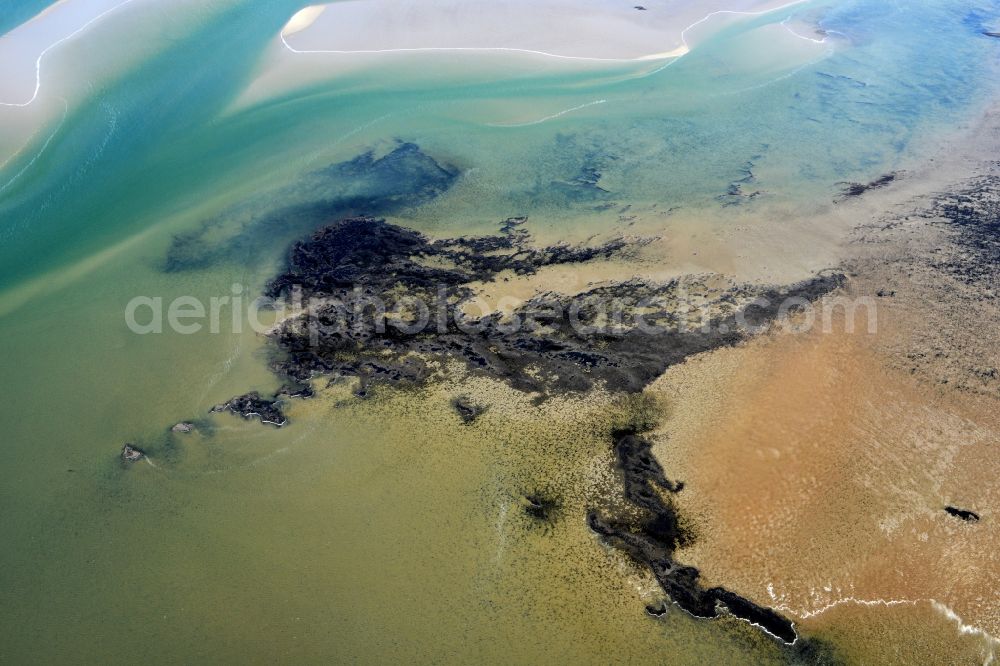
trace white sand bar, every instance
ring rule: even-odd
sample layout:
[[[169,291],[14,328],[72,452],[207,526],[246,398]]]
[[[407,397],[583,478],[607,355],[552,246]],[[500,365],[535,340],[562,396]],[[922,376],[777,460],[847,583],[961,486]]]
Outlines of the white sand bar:
[[[522,51],[573,59],[630,60],[676,57],[687,52],[695,38],[704,33],[713,17],[728,18],[747,17],[801,4],[787,0],[544,0],[504,0],[496,2],[475,2],[468,0],[348,0],[304,9],[292,18],[281,35],[285,45],[294,52],[369,53],[415,50],[501,50]]]

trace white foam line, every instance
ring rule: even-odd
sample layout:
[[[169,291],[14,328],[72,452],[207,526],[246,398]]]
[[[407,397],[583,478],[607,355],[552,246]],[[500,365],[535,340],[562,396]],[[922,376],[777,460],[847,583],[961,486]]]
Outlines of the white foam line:
[[[689,47],[686,37],[687,33],[692,29],[705,22],[717,15],[726,14],[748,16],[761,16],[809,1],[807,0],[794,0],[790,2],[780,6],[764,10],[753,11],[720,10],[711,13],[682,30],[680,37],[682,42],[685,47]]]
[[[794,616],[799,619],[805,619],[819,615],[839,606],[848,604],[871,607],[915,606],[924,602],[928,603],[937,611],[956,624],[960,635],[978,636],[984,639],[989,646],[989,652],[984,662],[984,666],[995,662],[994,646],[1000,646],[999,638],[978,627],[966,624],[956,612],[943,603],[931,598],[925,599],[859,599],[852,596],[839,599],[820,608],[809,611],[792,609],[785,604],[774,604],[773,608]],[[766,589],[772,601],[778,601],[779,597],[775,594],[773,584],[769,584]]]
[[[913,606],[917,605],[921,600],[896,599],[873,599],[869,600],[852,597],[846,597],[833,602],[822,607],[811,611],[794,610],[784,605],[776,605],[775,609],[784,611],[793,615],[801,619],[805,619],[822,614],[836,607],[847,604],[874,607],[878,606],[889,607],[904,605]]]
[[[510,52],[537,55],[558,59],[603,62],[638,62],[661,58],[671,60],[668,64],[654,71],[660,71],[674,62],[691,50],[687,40],[687,32],[717,15],[726,14],[748,16],[760,16],[810,1],[808,0],[793,0],[783,5],[765,10],[754,11],[720,10],[710,13],[683,29],[680,34],[682,47],[669,54],[657,54],[628,58],[609,58],[589,56],[573,56],[537,50],[509,47],[414,47],[379,49],[345,50],[329,49],[297,49],[289,44],[285,38],[284,29],[279,34],[280,40],[289,51],[296,54],[338,54],[342,55],[417,52]]]
[[[932,599],[931,603],[934,609],[956,624],[961,635],[969,635],[978,636],[986,640],[990,646],[989,653],[983,662],[985,666],[994,662],[995,658],[994,646],[1000,645],[1000,638],[992,635],[980,628],[964,623],[961,617],[950,608],[942,603]]]
[[[39,158],[43,154],[62,127],[66,120],[68,115],[68,102],[63,98],[64,107],[64,111],[62,119],[46,140],[37,154],[16,174],[2,186],[0,186],[0,195],[4,192],[28,170]],[[7,160],[3,166],[5,166],[11,160]]]
[[[722,14],[728,14],[750,16],[761,16],[810,1],[808,0],[793,0],[793,1],[783,5],[769,9],[757,11],[720,10],[709,14],[682,30],[680,37],[683,47],[686,52],[690,52],[690,46],[687,40],[687,33],[694,28],[716,16]],[[676,63],[676,62],[687,53],[683,53],[661,67],[654,70],[646,76],[655,74]]]
[[[581,109],[592,106],[606,103],[607,99],[601,99],[579,105],[559,112],[534,121],[522,123],[510,124],[499,124],[487,123],[488,126],[494,127],[511,128],[531,126],[543,123]]]
[[[282,31],[280,38],[285,47],[294,54],[335,54],[339,55],[362,54],[373,54],[419,52],[508,52],[529,54],[561,59],[606,62],[632,62],[641,60],[645,57],[633,58],[611,58],[565,55],[536,50],[512,47],[406,47],[382,49],[343,50],[329,49],[311,49],[307,50],[297,49],[289,45]]]
[[[785,596],[776,594],[773,583],[769,583],[766,588],[774,609],[783,611],[800,619],[805,619],[819,615],[841,605],[848,604],[867,606],[880,606],[889,607],[901,605],[915,605],[923,600],[895,599],[873,599],[869,600],[856,598],[852,596],[844,597],[817,609],[810,610],[794,609],[780,601]],[[825,588],[828,592],[831,588]]]
[[[41,52],[35,62],[36,76],[35,89],[30,99],[25,102],[0,102],[0,106],[17,107],[26,107],[33,103],[38,97],[41,89],[41,68],[44,57],[53,49],[76,36],[92,25],[118,9],[134,1],[135,0],[122,0],[124,1],[108,9],[87,21],[81,26],[71,33],[51,44]]]

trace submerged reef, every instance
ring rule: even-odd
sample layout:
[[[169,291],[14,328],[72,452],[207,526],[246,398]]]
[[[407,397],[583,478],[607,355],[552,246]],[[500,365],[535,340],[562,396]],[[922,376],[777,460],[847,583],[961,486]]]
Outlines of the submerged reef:
[[[841,199],[863,196],[868,191],[883,188],[896,181],[901,175],[897,172],[893,172],[883,175],[867,183],[847,182],[838,183],[841,187]]]
[[[462,396],[452,400],[452,405],[464,423],[469,424],[473,422],[481,416],[488,408],[484,406],[474,403],[468,397]]]
[[[541,492],[535,492],[524,495],[523,500],[523,507],[525,514],[539,521],[546,522],[552,522],[555,514],[561,506],[559,500],[552,496]]]
[[[574,205],[588,206],[601,209],[610,204],[614,194],[601,183],[606,171],[620,162],[621,158],[607,147],[606,143],[594,137],[580,134],[559,133],[550,155],[555,162],[554,167],[556,178],[538,182],[525,193],[527,199],[525,203],[533,207]]]
[[[163,269],[172,272],[204,268],[228,259],[246,261],[277,242],[283,244],[334,219],[359,213],[376,214],[398,213],[428,202],[450,189],[460,175],[458,168],[438,162],[412,142],[399,142],[389,152],[378,157],[372,149],[347,160],[309,173],[297,180],[295,184],[272,191],[224,211],[192,231],[174,236]]]
[[[756,184],[757,180],[754,170],[757,161],[763,158],[763,154],[756,154],[740,168],[741,177],[732,181],[729,185],[726,194],[717,196],[716,200],[726,207],[740,205],[752,201],[765,193],[761,190],[746,191],[745,186]],[[761,147],[766,150],[767,145]]]

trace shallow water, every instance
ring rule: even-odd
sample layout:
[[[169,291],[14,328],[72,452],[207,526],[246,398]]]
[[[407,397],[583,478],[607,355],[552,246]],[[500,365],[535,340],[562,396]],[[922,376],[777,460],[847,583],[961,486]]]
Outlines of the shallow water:
[[[216,3],[151,46],[142,42],[143,11],[112,17],[53,57],[41,88],[51,102],[73,64],[113,35],[133,58],[99,70],[103,77],[0,171],[0,323],[4,446],[0,447],[0,590],[0,659],[13,662],[237,660],[384,660],[527,662],[564,658],[596,663],[671,655],[683,663],[716,663],[748,655],[781,662],[795,655],[737,621],[697,622],[677,611],[653,622],[642,608],[660,597],[649,578],[597,543],[582,520],[587,501],[609,492],[607,436],[620,411],[612,397],[597,395],[533,406],[525,397],[490,382],[437,385],[422,392],[386,391],[360,402],[343,387],[293,407],[290,426],[279,431],[207,411],[246,389],[277,389],[263,340],[253,333],[136,336],[124,325],[123,308],[133,296],[228,295],[236,282],[250,299],[276,271],[287,245],[309,226],[292,215],[259,227],[261,214],[309,199],[304,175],[371,150],[382,156],[404,139],[462,174],[448,191],[431,201],[406,201],[386,213],[395,221],[438,235],[488,232],[509,215],[530,215],[529,229],[543,242],[619,233],[673,234],[675,218],[713,230],[752,225],[764,239],[816,223],[844,180],[864,181],[920,159],[925,142],[976,114],[991,97],[999,43],[977,34],[1000,5],[929,1],[918,6],[860,1],[811,4],[732,24],[662,71],[648,64],[593,71],[550,69],[506,75],[503,62],[393,59],[249,106],[233,104],[262,68],[276,33],[302,2]],[[539,486],[559,488],[566,504],[554,526],[538,527],[524,516],[517,498]],[[174,236],[203,229],[212,263],[166,268]],[[497,406],[472,428],[462,425],[447,404],[459,392],[486,396]],[[788,36],[780,22],[792,14],[831,33],[822,45]],[[150,461],[124,470],[116,457],[123,441],[137,441],[150,451]],[[168,435],[171,423],[198,418],[201,435]],[[751,170],[743,193],[764,192],[752,200],[725,194]],[[354,186],[342,177],[324,184],[333,194]],[[778,255],[764,251],[746,262],[764,267]],[[601,189],[579,185],[580,174],[594,174]],[[401,183],[385,182],[386,196],[399,194]]]
[[[52,0],[24,0],[7,4],[3,15],[0,18],[0,34],[6,33],[28,20],[52,4]]]
[[[873,350],[878,336],[840,334],[779,337],[701,358],[668,371],[656,388],[673,407],[657,439],[660,458],[671,461],[673,474],[687,481],[687,494],[679,499],[684,512],[698,517],[699,539],[679,556],[699,568],[707,580],[734,582],[754,599],[793,614],[805,632],[831,639],[852,661],[950,663],[962,660],[984,664],[995,654],[1000,615],[993,589],[997,581],[996,544],[1000,535],[990,521],[968,525],[941,510],[950,503],[974,504],[986,513],[997,504],[992,462],[998,425],[993,402],[959,392],[951,393],[915,381],[909,374],[890,367]],[[883,308],[879,314],[882,333],[894,325]]]

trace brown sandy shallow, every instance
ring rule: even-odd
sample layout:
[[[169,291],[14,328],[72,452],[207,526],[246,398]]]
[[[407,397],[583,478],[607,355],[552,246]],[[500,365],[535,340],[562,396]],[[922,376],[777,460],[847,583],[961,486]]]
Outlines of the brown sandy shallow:
[[[897,661],[919,658],[926,663],[956,663],[964,658],[981,663],[997,650],[1000,631],[1000,574],[998,512],[1000,505],[995,463],[1000,431],[1000,401],[988,396],[940,388],[893,367],[878,351],[879,336],[892,336],[893,321],[881,321],[878,334],[845,333],[835,320],[834,332],[769,336],[739,348],[719,350],[671,369],[650,390],[664,398],[671,411],[656,436],[658,455],[671,476],[686,483],[678,505],[698,526],[697,541],[678,556],[701,570],[707,584],[726,584],[754,600],[789,614],[805,632],[829,638],[848,654],[858,658]],[[983,518],[977,523],[964,523],[942,510],[950,504],[974,510]]]
[[[654,435],[655,451],[670,478],[686,483],[677,506],[698,532],[694,544],[678,552],[678,560],[700,568],[706,585],[720,584],[792,618],[802,634],[827,640],[841,656],[860,663],[992,663],[1000,653],[1000,486],[996,483],[1000,442],[1000,379],[997,334],[1000,268],[988,258],[989,224],[971,235],[942,215],[941,201],[971,192],[987,222],[995,217],[1000,165],[994,160],[1000,139],[1000,107],[993,105],[976,122],[962,128],[889,187],[833,206],[826,228],[856,226],[840,245],[841,263],[851,277],[844,295],[869,297],[877,304],[875,333],[869,335],[864,316],[848,334],[843,317],[835,317],[829,333],[819,326],[804,334],[768,334],[743,345],[698,356],[670,369],[647,390],[665,406],[666,414]],[[944,512],[947,504],[975,511],[982,519],[969,524]]]
[[[294,402],[290,414],[300,435],[273,463],[304,471],[286,476],[294,490],[286,520],[296,527],[294,549],[322,554],[296,563],[293,581],[279,577],[278,585],[300,585],[311,591],[295,603],[331,606],[338,621],[331,626],[321,622],[297,629],[298,641],[289,632],[269,637],[263,654],[293,654],[305,659],[325,652],[362,660],[429,660],[434,662],[543,663],[567,659],[575,663],[626,663],[666,654],[685,664],[735,663],[751,656],[755,663],[788,663],[781,644],[733,617],[705,623],[675,609],[659,620],[647,616],[644,605],[662,602],[663,594],[646,570],[600,542],[587,526],[585,514],[595,497],[614,499],[621,491],[611,463],[610,434],[643,405],[600,390],[554,397],[541,402],[497,379],[469,376],[458,362],[442,368],[448,378],[417,389],[379,388],[360,401],[354,394],[355,382],[345,380],[323,388],[314,399]],[[555,508],[545,521],[527,515],[525,495],[538,495],[555,500]],[[457,396],[489,408],[471,423],[464,423],[451,405]],[[246,425],[271,437],[281,432]]]

